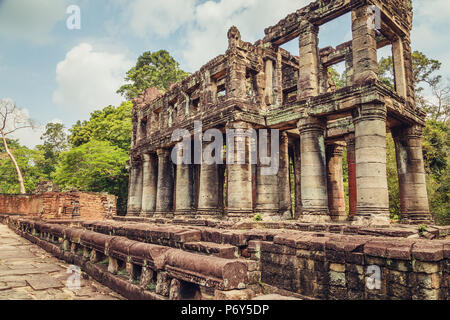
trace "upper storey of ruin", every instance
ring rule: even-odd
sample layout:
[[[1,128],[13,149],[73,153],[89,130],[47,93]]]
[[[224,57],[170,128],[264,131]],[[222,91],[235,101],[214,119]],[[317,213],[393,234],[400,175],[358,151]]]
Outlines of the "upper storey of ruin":
[[[163,145],[174,128],[193,129],[193,120],[202,120],[204,129],[208,127],[225,127],[227,122],[239,120],[250,122],[257,127],[281,127],[306,116],[317,116],[336,119],[348,116],[356,105],[369,101],[386,104],[390,112],[390,125],[394,126],[403,122],[423,124],[424,112],[415,108],[411,53],[409,36],[412,25],[412,9],[411,0],[318,0],[291,14],[274,25],[265,29],[265,37],[253,44],[243,41],[237,28],[232,26],[228,32],[228,49],[226,53],[211,60],[186,79],[174,85],[163,94],[151,88],[134,100],[133,117],[133,147]],[[335,47],[318,48],[318,34],[320,26],[349,12],[352,12],[352,40]],[[394,59],[395,89],[389,88],[378,81],[377,49],[391,44]],[[345,87],[337,90],[328,71],[328,67],[345,61]],[[281,45],[295,38],[299,38],[299,55],[294,55],[283,49]]]
[[[402,36],[408,36],[412,26],[412,7],[411,0],[318,0],[295,12],[290,14],[274,26],[266,28],[264,42],[269,42],[276,45],[282,44],[299,36],[302,31],[302,26],[311,23],[316,26],[320,26],[345,14],[356,8],[367,5],[374,5],[378,7],[383,15],[381,21],[381,30],[384,36],[389,37],[395,37],[395,34]]]

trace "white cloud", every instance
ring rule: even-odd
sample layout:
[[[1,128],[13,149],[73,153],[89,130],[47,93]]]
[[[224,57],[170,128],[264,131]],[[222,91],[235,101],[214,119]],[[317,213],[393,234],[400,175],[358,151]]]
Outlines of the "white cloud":
[[[425,1],[421,0],[413,0],[414,18],[425,19],[429,22],[433,22],[433,24],[440,23],[448,23],[449,18],[450,4],[449,0],[429,0]]]
[[[446,78],[450,73],[450,60],[448,34],[448,30],[450,27],[450,21],[448,12],[450,11],[450,1],[446,0],[430,0],[426,1],[420,0],[413,0],[414,17],[412,33],[411,37],[413,50],[418,50],[424,53],[430,58],[437,59],[442,62],[441,74],[442,72]]]
[[[276,1],[268,0],[210,0],[201,2],[197,0],[134,0],[128,1],[114,0],[115,4],[122,8],[123,12],[121,21],[126,23],[133,34],[139,37],[146,38],[150,37],[169,38],[177,32],[181,40],[179,47],[181,47],[180,54],[184,59],[182,64],[192,72],[210,59],[225,52],[227,45],[226,35],[229,28],[234,24],[240,29],[243,40],[253,42],[264,36],[264,28],[277,22],[289,14],[308,4],[310,0],[280,0]],[[116,25],[112,28],[110,24],[109,28],[115,32],[121,30]]]
[[[186,33],[183,54],[185,64],[192,70],[198,69],[203,64],[215,56],[225,52],[227,45],[226,31],[233,25],[236,25],[240,31],[243,40],[253,42],[264,37],[264,29],[269,26],[275,24],[284,17],[308,4],[310,0],[280,0],[276,1],[266,0],[250,0],[246,1],[232,0],[222,0],[218,2],[210,0],[197,6],[195,11],[194,22],[189,25]]]
[[[13,139],[18,139],[20,144],[24,145],[30,148],[33,148],[37,145],[41,143],[40,137],[45,132],[45,127],[31,119],[29,109],[17,107],[14,114],[7,118],[6,128],[6,132],[14,130],[16,128],[32,124],[32,127],[29,127],[18,129],[10,134],[6,137]],[[14,103],[13,99],[9,98],[4,98],[2,102],[6,101],[12,103]],[[49,122],[62,123],[61,119],[53,119],[53,120]],[[20,120],[17,123],[15,120],[16,118]]]
[[[23,0],[4,0],[0,2],[0,36],[10,37],[10,38],[27,40],[35,44],[46,44],[50,39],[50,34],[51,30],[56,23],[64,19],[66,15],[67,0],[60,1],[48,0],[35,1]]]
[[[92,45],[88,43],[81,43],[69,51],[63,61],[59,62],[56,68],[56,79],[58,87],[53,94],[53,102],[57,105],[62,107],[72,112],[76,112],[78,117],[82,119],[88,118],[90,112],[108,105],[117,105],[121,103],[122,97],[116,94],[116,90],[123,84],[123,79],[127,70],[132,66],[132,62],[127,59],[122,53],[113,53],[105,51],[95,51]]]
[[[184,24],[192,19],[194,11],[195,0],[154,0],[150,1],[146,0],[135,0],[128,4],[128,7],[125,12],[132,30],[139,36],[143,36],[154,35],[164,37],[178,30]]]

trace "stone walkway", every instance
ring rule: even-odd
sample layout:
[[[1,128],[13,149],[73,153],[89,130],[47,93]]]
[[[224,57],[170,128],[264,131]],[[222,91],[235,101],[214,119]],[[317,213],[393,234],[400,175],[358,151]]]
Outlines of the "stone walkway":
[[[77,285],[77,282],[72,281],[75,277],[75,273],[70,271],[70,266],[55,258],[39,247],[22,238],[9,229],[7,226],[0,224],[0,300],[113,300],[124,299],[122,297],[108,288],[89,278],[85,273],[81,272],[80,277],[79,288],[72,286],[67,286],[67,283]]]

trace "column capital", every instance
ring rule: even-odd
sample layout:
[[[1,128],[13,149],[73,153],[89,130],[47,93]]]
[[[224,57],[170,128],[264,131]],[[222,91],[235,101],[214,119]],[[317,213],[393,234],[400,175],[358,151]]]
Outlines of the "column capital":
[[[250,129],[254,126],[249,123],[244,121],[239,121],[239,120],[237,121],[228,121],[226,124],[226,129]]]
[[[156,151],[158,156],[169,156],[170,154],[170,150],[168,149],[157,149],[157,151]]]
[[[331,156],[342,156],[343,154],[344,149],[345,145],[343,142],[337,142],[330,144],[326,145],[327,151],[327,153]]]
[[[355,135],[352,131],[352,133],[350,133],[346,135],[345,136],[345,140],[347,147],[353,147],[354,149],[355,143]]]
[[[129,162],[130,166],[130,168],[135,168],[141,165],[142,164],[142,160],[141,156],[135,156],[131,158],[130,158]]]
[[[346,143],[348,141],[354,140],[355,138],[355,133],[353,132],[351,132],[345,135],[345,139]]]
[[[355,124],[360,121],[363,120],[381,120],[386,121],[387,116],[387,112],[386,107],[384,104],[363,104],[365,105],[360,105],[360,106],[353,110],[352,114],[353,118],[353,123]]]
[[[154,158],[152,153],[143,153],[142,156],[142,161],[146,163],[147,163],[153,160]]]
[[[394,139],[409,138],[420,138],[422,137],[423,127],[418,124],[406,127],[405,126],[392,128],[391,131],[392,136]]]
[[[299,25],[300,37],[306,33],[310,33],[317,34],[318,36],[319,31],[319,27],[315,25],[307,20],[302,20]]]
[[[297,127],[300,131],[300,133],[301,133],[309,131],[324,131],[326,128],[326,120],[325,120],[321,118],[309,117],[308,117],[300,119],[297,123]]]

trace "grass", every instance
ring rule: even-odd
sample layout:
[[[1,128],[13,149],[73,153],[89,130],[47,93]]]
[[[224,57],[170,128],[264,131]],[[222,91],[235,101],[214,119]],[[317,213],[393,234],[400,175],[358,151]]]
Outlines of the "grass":
[[[147,290],[154,291],[156,290],[156,283],[151,282],[151,283],[148,284],[146,288]]]
[[[421,225],[418,227],[418,231],[420,235],[421,235],[425,234],[423,233],[427,231],[427,226],[425,225]]]

